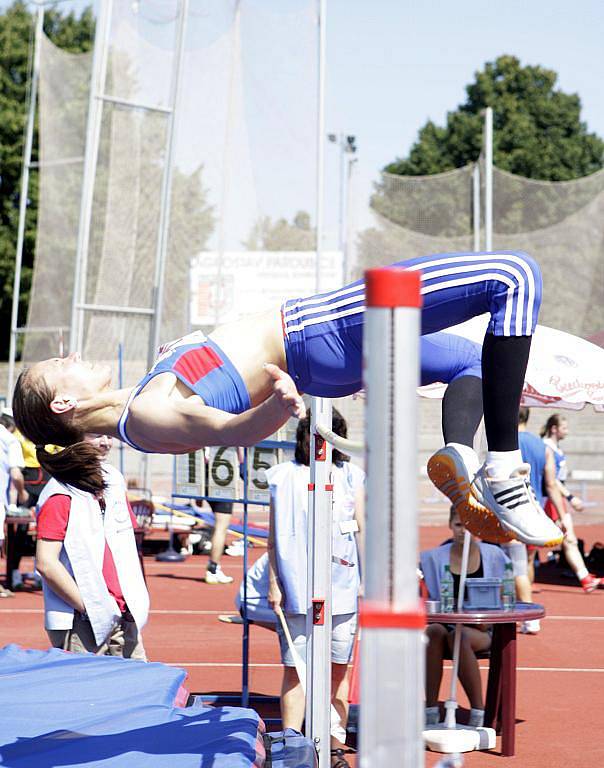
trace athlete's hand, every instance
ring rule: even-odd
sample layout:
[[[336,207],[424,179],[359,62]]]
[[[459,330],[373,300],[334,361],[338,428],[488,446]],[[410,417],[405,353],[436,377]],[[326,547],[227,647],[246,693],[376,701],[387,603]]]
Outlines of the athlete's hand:
[[[569,503],[574,510],[579,512],[583,511],[584,507],[584,503],[582,499],[576,496],[572,496]]]
[[[281,589],[279,584],[277,580],[271,579],[269,585],[267,600],[269,605],[272,610],[276,611],[282,607],[283,598]]]
[[[265,363],[263,367],[271,379],[274,394],[278,400],[288,412],[292,416],[296,417],[300,419],[305,417],[306,413],[306,409],[302,398],[298,392],[292,378],[284,371],[277,366],[271,363]]]

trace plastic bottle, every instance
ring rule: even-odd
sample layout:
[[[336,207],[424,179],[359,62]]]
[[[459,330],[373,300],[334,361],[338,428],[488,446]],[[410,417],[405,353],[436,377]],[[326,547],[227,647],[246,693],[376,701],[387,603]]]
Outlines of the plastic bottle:
[[[506,563],[502,584],[502,602],[504,610],[513,610],[516,602],[515,583],[513,572],[513,568],[511,563]]]
[[[449,565],[444,565],[444,574],[440,582],[440,609],[442,613],[449,613],[454,611],[454,583]]]

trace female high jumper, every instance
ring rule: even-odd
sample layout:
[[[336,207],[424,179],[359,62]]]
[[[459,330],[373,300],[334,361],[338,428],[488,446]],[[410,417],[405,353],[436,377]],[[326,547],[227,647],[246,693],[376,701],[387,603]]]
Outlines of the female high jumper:
[[[291,416],[302,417],[305,411],[300,392],[321,397],[343,397],[362,388],[362,346],[364,311],[364,281],[358,281],[343,288],[310,297],[289,299],[279,307],[217,328],[207,337],[199,331],[162,347],[153,368],[134,389],[110,390],[110,367],[83,362],[76,354],[38,362],[22,372],[14,389],[13,408],[17,427],[36,444],[39,463],[60,481],[77,486],[82,476],[102,490],[103,478],[96,450],[83,439],[86,433],[109,434],[144,452],[178,454],[209,446],[252,445],[276,431]],[[400,261],[393,266],[421,272],[422,383],[465,381],[482,376],[482,394],[488,452],[484,465],[475,473],[468,454],[454,439],[431,459],[431,478],[455,503],[465,524],[478,534],[486,516],[494,512],[501,530],[536,547],[558,544],[562,533],[532,498],[518,445],[517,416],[531,342],[541,301],[542,282],[539,267],[531,257],[521,251],[500,251],[491,253],[444,253]],[[482,347],[481,372],[471,345],[446,339],[438,331],[487,312],[491,317]],[[458,386],[458,396],[445,397],[443,422],[455,425],[467,421],[466,387]],[[47,443],[65,446],[65,450],[51,455],[44,447]]]

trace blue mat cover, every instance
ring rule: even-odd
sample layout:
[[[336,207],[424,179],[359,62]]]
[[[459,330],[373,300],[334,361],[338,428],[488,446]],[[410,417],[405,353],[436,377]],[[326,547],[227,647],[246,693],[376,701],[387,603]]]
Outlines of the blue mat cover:
[[[117,658],[70,654],[54,649],[48,651],[26,650],[11,644],[0,650],[0,765],[9,768],[247,768],[263,764],[258,715],[252,710],[234,707],[212,708],[201,706],[182,708],[173,706],[174,698],[185,678],[184,671],[157,663],[145,663]]]

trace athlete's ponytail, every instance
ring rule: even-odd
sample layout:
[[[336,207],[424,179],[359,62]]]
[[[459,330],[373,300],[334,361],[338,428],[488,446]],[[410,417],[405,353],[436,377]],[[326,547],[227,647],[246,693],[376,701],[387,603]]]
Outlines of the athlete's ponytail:
[[[56,395],[41,377],[34,377],[27,368],[18,378],[13,397],[13,412],[16,424],[21,433],[35,444],[37,457],[42,468],[59,481],[84,491],[96,494],[101,494],[105,486],[101,464],[101,453],[91,444],[84,441],[84,433],[68,420],[50,410],[50,404]],[[52,453],[44,448],[48,444],[62,446],[63,450]]]
[[[58,481],[95,495],[101,495],[106,486],[101,465],[101,454],[97,448],[89,442],[82,441],[66,447],[56,452],[50,452],[42,445],[36,446],[36,454],[41,467]]]

